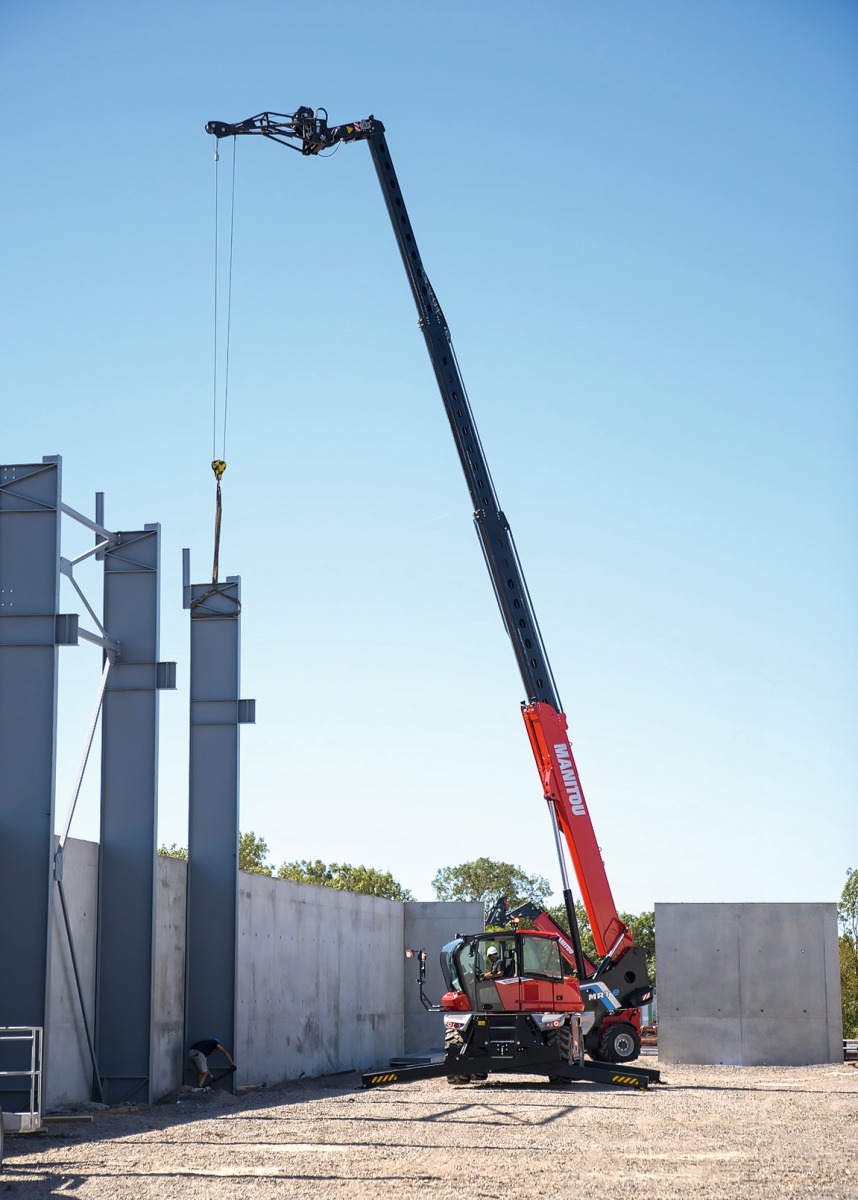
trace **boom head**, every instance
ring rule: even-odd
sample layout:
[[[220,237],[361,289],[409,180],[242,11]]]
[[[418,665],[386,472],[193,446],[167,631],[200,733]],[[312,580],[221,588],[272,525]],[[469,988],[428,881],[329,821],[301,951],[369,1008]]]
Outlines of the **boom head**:
[[[300,151],[303,155],[314,155],[327,148],[334,148],[341,142],[362,140],[384,132],[384,125],[373,117],[330,128],[327,121],[327,112],[323,107],[315,110],[302,105],[292,114],[264,112],[234,124],[213,120],[206,123],[206,132],[218,138],[248,134],[261,135]]]

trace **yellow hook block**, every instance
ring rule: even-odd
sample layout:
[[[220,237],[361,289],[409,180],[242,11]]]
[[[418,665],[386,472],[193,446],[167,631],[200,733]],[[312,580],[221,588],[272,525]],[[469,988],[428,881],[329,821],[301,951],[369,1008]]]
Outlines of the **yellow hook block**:
[[[220,460],[214,460],[211,464],[217,480],[219,483],[226,469],[227,465],[225,461]]]

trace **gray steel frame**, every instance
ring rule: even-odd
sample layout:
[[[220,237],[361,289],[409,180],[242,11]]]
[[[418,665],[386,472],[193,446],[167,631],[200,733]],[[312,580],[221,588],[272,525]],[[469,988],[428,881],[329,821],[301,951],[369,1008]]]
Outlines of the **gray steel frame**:
[[[52,866],[55,796],[58,646],[77,642],[77,617],[58,614],[61,495],[61,458],[49,455],[42,463],[0,466],[0,1023],[12,1026],[44,1026],[49,982],[49,955],[52,913]],[[22,1097],[4,1078],[0,1084],[0,1108],[20,1109]]]
[[[189,828],[188,856],[185,1025],[186,1045],[215,1036],[233,1052],[235,1043],[238,891],[239,792],[239,724],[255,722],[255,700],[239,700],[240,664],[240,576],[229,577],[222,583],[190,585],[189,551],[184,552],[184,607],[190,609],[191,671],[190,698]],[[225,1076],[220,1086],[233,1090],[234,1075]]]
[[[118,649],[106,682],[102,713],[101,828],[96,1001],[96,1051],[105,1101],[118,1103],[132,1098],[151,1102],[150,1076],[157,832],[158,690],[175,686],[175,663],[158,663],[160,525],[148,524],[140,531],[118,533],[115,542],[104,550],[104,625]]]

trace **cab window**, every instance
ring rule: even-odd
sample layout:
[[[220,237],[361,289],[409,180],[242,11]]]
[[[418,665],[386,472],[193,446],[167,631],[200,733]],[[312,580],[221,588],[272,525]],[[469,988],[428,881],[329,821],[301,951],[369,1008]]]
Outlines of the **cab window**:
[[[558,943],[552,939],[546,939],[534,937],[522,937],[522,974],[546,976],[553,978],[562,978],[563,973]]]
[[[478,971],[484,978],[509,978],[516,975],[515,941],[514,937],[492,936],[478,943]],[[490,955],[489,951],[498,951]]]
[[[454,984],[455,990],[462,991],[469,997],[473,997],[474,993],[475,971],[475,959],[476,955],[473,943],[461,949],[457,957],[458,972]]]

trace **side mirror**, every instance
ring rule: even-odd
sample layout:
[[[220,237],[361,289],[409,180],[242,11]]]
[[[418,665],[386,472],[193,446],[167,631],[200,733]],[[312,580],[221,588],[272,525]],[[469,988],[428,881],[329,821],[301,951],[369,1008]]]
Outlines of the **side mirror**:
[[[405,959],[417,959],[419,964],[419,974],[418,981],[422,982],[425,978],[427,956],[425,950],[405,949]]]

